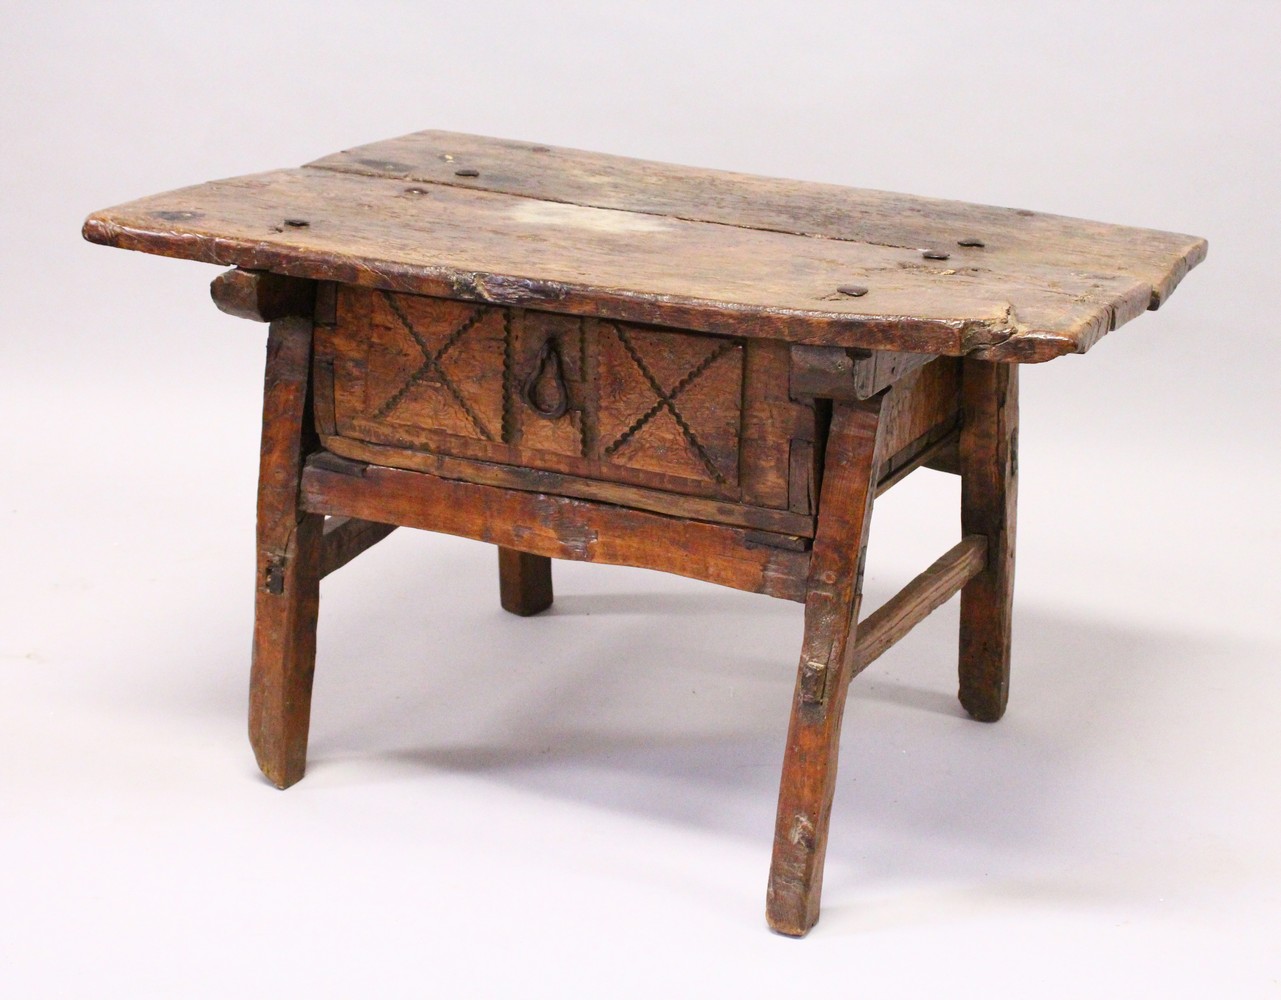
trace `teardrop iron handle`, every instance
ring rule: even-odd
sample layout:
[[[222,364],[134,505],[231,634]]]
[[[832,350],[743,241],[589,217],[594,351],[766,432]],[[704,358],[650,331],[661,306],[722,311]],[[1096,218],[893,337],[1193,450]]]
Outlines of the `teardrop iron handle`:
[[[568,395],[564,380],[562,361],[554,340],[549,337],[542,345],[532,370],[521,385],[521,397],[538,415],[547,419],[558,419],[566,413],[569,407]],[[555,392],[541,394],[544,399],[550,397],[550,402],[544,403],[540,398],[539,385],[547,383],[549,366],[551,387]]]

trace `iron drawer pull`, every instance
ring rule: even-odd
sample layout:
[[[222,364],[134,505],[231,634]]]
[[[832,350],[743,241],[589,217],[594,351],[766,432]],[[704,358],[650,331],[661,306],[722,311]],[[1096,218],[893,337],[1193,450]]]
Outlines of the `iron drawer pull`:
[[[542,345],[533,369],[523,382],[521,389],[522,398],[537,414],[547,419],[558,419],[567,412],[569,403],[567,390],[564,382],[562,361],[554,340],[550,336]],[[540,401],[539,384],[547,380],[550,366],[550,379],[554,392],[551,397],[554,401],[549,405]]]

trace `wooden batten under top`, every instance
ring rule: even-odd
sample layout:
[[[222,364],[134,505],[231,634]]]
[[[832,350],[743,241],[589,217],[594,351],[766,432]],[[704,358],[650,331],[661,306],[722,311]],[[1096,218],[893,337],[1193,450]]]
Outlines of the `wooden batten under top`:
[[[234,268],[216,277],[210,284],[211,298],[220,310],[235,317],[258,322],[269,322],[287,317],[307,317],[313,313],[316,296],[316,282],[263,271],[251,271],[239,268]]]

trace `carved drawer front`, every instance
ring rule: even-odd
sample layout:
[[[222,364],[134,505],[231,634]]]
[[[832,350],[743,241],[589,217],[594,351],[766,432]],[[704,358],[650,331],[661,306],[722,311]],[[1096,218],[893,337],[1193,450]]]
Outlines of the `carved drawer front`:
[[[513,308],[339,286],[332,325],[320,318],[317,328],[317,419],[328,448],[351,457],[370,457],[350,445],[357,442],[389,449],[375,460],[402,465],[408,453],[483,461],[786,509],[792,409],[786,398],[786,376],[754,379],[752,365],[775,364],[774,353],[738,339]],[[775,387],[749,400],[744,388],[754,381]]]

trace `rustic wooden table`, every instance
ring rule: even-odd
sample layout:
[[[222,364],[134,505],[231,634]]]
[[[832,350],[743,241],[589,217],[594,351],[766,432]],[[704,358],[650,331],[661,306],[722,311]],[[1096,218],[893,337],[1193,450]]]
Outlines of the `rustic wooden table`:
[[[255,629],[249,731],[261,770],[282,789],[302,778],[305,765],[320,580],[401,525],[446,532],[497,544],[502,607],[529,616],[552,604],[551,557],[648,567],[805,603],[805,628],[781,783],[766,913],[774,930],[801,936],[816,922],[843,707],[849,680],[943,602],[960,591],[959,696],[977,720],[998,720],[1007,704],[1015,530],[1018,365],[1083,352],[1110,330],[1161,304],[1207,249],[1202,239],[1015,210],[673,166],[559,148],[428,131],[331,155],[302,168],[216,181],[92,214],[83,235],[102,244],[233,266],[212,284],[216,304],[234,314],[270,323],[259,490]],[[960,474],[962,539],[878,611],[859,621],[862,571],[874,498],[921,465]]]

